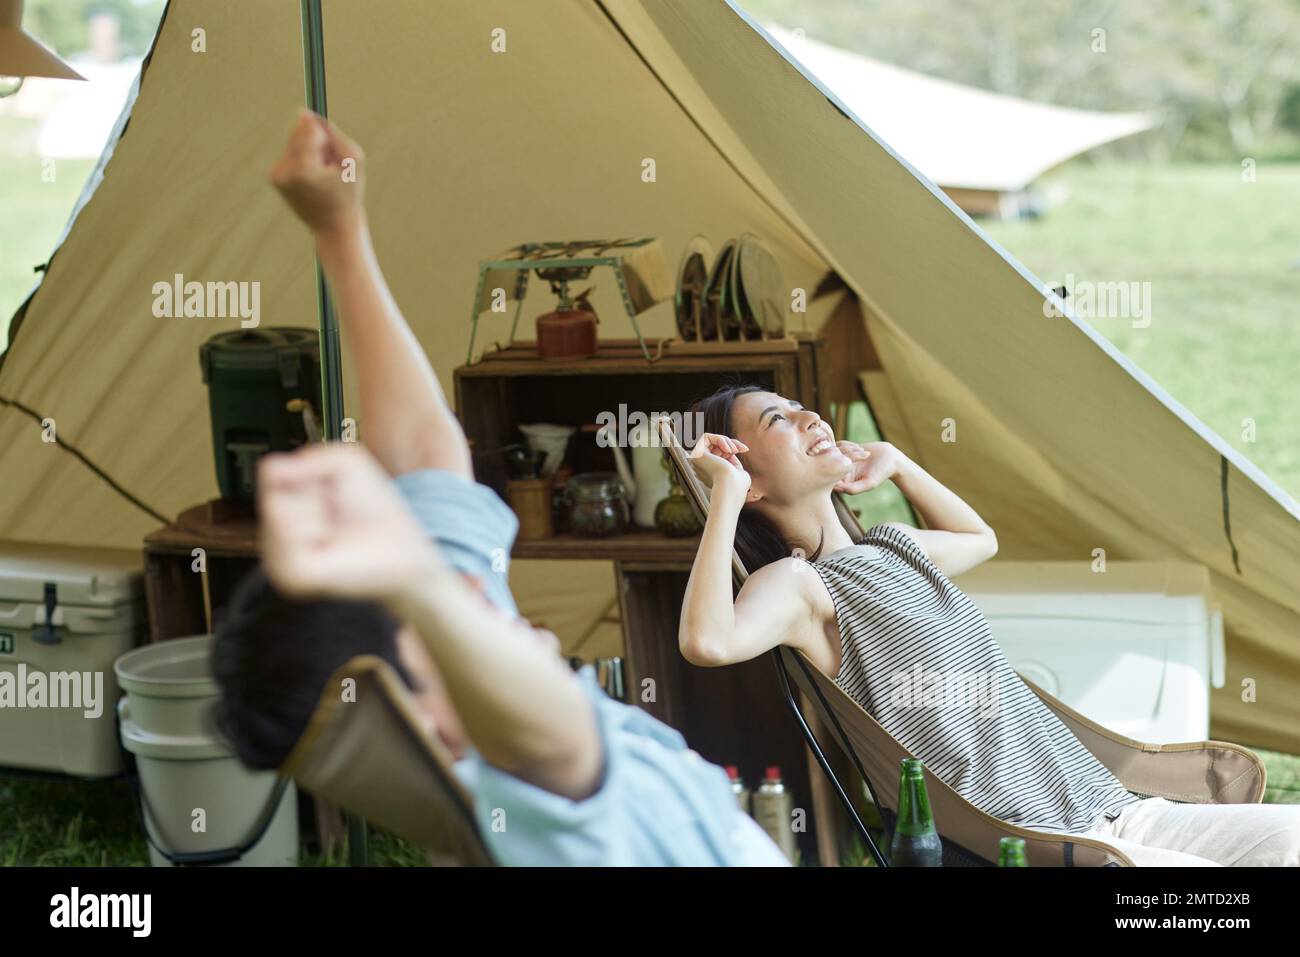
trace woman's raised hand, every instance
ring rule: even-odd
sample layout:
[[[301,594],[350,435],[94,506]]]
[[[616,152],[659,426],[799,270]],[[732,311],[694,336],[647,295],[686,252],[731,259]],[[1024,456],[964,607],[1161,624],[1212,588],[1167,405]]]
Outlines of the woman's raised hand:
[[[889,442],[875,442],[862,444],[841,440],[836,443],[839,450],[852,460],[852,467],[843,479],[834,487],[834,491],[849,494],[855,494],[873,489],[894,476],[902,463],[903,455]]]
[[[703,433],[689,454],[689,459],[696,474],[712,489],[724,484],[744,492],[750,488],[750,476],[737,457],[739,453],[745,453],[750,450],[743,442],[726,436],[710,433]]]

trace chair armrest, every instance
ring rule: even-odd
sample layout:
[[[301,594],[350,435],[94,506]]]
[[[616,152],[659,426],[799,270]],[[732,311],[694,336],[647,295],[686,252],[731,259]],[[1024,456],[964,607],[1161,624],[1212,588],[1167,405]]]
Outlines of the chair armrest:
[[[1022,679],[1093,754],[1130,791],[1147,796],[1155,796],[1186,803],[1226,804],[1260,803],[1265,789],[1266,769],[1261,759],[1247,748],[1236,744],[1214,740],[1160,744],[1145,743],[1113,732],[1063,703],[1022,675]]]

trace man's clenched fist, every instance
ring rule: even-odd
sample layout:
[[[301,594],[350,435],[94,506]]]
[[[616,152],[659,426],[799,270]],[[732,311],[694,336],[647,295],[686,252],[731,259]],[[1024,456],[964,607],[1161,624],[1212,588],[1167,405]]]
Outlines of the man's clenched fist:
[[[299,218],[317,235],[330,233],[360,222],[363,216],[364,154],[361,148],[326,119],[304,108],[299,113],[284,150],[269,172],[268,179],[285,198]]]

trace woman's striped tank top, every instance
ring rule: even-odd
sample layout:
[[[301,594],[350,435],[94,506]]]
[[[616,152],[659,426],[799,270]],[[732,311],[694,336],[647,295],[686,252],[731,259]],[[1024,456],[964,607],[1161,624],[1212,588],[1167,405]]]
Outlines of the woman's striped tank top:
[[[873,716],[904,747],[949,786],[985,813],[1019,826],[1074,833],[1087,832],[1104,814],[1109,820],[1142,797],[1128,791],[1014,672],[979,608],[938,569],[910,535],[884,524],[871,527],[861,544],[845,547],[812,562],[834,601],[843,652],[835,683]]]

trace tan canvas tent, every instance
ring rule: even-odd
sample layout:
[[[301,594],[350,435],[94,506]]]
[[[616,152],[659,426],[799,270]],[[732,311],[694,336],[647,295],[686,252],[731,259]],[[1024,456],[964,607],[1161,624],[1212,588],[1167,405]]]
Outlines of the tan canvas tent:
[[[391,1],[324,4],[330,115],[366,146],[371,179],[368,198],[379,254],[395,293],[445,381],[464,356],[477,259],[518,242],[592,236],[657,235],[673,258],[696,232],[720,241],[748,230],[767,238],[791,286],[811,289],[833,269],[862,307],[818,301],[805,319],[843,336],[841,389],[862,383],[884,433],[975,506],[997,530],[1004,558],[1089,560],[1099,547],[1112,559],[1179,557],[1209,566],[1228,626],[1227,686],[1212,697],[1212,737],[1300,752],[1300,507],[1080,320],[1044,317],[1042,286],[813,80],[739,10],[720,0],[552,0],[546,3]],[[47,542],[136,546],[159,519],[217,494],[197,346],[238,320],[157,319],[151,312],[153,283],[174,278],[261,282],[261,323],[312,326],[316,317],[310,242],[264,180],[303,94],[298,3],[172,0],[117,140],[20,320],[0,375],[0,537]],[[513,575],[523,610],[568,636],[587,630],[607,608],[614,584],[607,566],[580,563],[566,576],[518,562]],[[609,283],[592,297],[607,337],[631,334]],[[641,322],[653,335],[671,332],[669,312],[660,306]],[[42,441],[44,418],[74,450]],[[486,317],[480,343],[507,334]],[[942,441],[945,419],[956,425],[957,442]],[[528,315],[550,304],[540,295]]]

